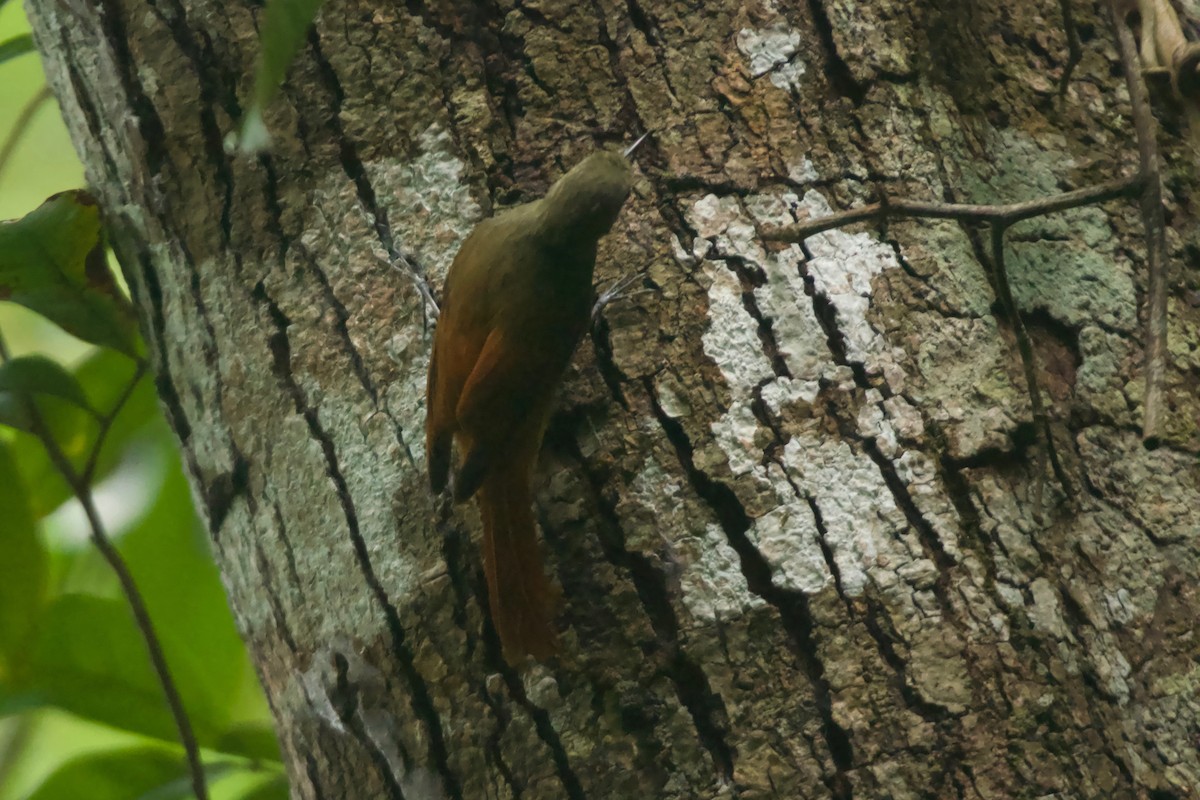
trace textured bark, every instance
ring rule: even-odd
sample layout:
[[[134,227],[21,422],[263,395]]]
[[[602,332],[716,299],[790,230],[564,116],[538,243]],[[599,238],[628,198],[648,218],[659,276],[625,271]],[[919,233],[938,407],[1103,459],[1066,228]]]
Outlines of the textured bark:
[[[1061,102],[1053,94],[1068,54],[1056,0],[839,0],[358,3],[331,1],[267,118],[277,140],[269,158],[232,160],[222,146],[250,92],[258,6],[208,0],[30,0],[36,36],[141,312],[165,411],[179,437],[236,614],[274,711],[296,798],[1187,798],[1200,786],[1198,534],[1200,425],[1195,177],[1167,124],[1172,357],[1166,444],[1147,452],[1138,439],[1144,270],[1136,205],[1117,202],[1023,223],[1010,234],[1009,273],[1033,340],[1069,496],[1042,460],[1012,332],[1001,323],[980,232],[945,222],[894,222],[886,232],[834,231],[766,253],[755,229],[892,195],[977,202],[1016,201],[1108,179],[1136,163],[1128,107],[1103,6],[1076,3],[1085,56]],[[649,127],[658,131],[639,155],[639,186],[600,255],[601,281],[644,268],[651,290],[615,305],[576,356],[541,458],[536,507],[551,571],[565,591],[561,661],[507,669],[485,615],[474,507],[451,509],[428,496],[422,451],[423,379],[430,340],[416,280],[438,287],[460,239],[489,208],[533,197],[598,142],[626,142]],[[1038,484],[1046,485],[1044,520],[1033,511]],[[404,254],[424,275],[387,266]]]

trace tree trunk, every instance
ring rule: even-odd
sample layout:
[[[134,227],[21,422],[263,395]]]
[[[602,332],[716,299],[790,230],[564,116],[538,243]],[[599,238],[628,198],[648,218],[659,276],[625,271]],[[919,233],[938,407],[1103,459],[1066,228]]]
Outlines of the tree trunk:
[[[1168,168],[1172,357],[1165,445],[1151,452],[1139,442],[1144,249],[1136,203],[1119,201],[1026,222],[1009,234],[1008,267],[1052,418],[1053,460],[1034,420],[1019,353],[988,267],[986,231],[942,220],[827,232],[800,246],[764,248],[758,229],[890,197],[971,202],[1020,201],[1111,179],[1137,164],[1129,108],[1104,3],[1074,3],[1084,54],[1061,100],[1054,94],[1069,52],[1055,0],[724,2],[329,2],[267,117],[275,145],[262,159],[230,158],[223,147],[251,93],[260,4],[203,0],[29,0],[38,42],[140,311],[164,409],[179,438],[237,618],[273,707],[296,798],[1193,798],[1200,782],[1198,463],[1200,413],[1194,168]],[[648,129],[634,194],[600,251],[598,282],[645,270],[644,290],[611,306],[575,357],[541,454],[535,502],[550,573],[563,589],[560,659],[507,668],[486,612],[474,505],[453,508],[428,492],[423,453],[424,378],[432,332],[417,282],[437,290],[460,241],[493,208],[533,198],[596,145],[626,143]]]

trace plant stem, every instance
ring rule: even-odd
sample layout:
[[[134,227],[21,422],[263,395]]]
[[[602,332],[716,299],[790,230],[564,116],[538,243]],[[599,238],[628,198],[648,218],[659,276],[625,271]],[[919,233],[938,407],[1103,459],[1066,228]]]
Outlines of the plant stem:
[[[799,242],[818,233],[855,223],[906,217],[938,218],[985,223],[1007,227],[1025,219],[1131,195],[1142,187],[1143,176],[1136,175],[1057,195],[1017,203],[993,205],[961,204],[901,199],[886,199],[874,204],[791,225],[764,229],[760,237],[766,241]]]
[[[1115,0],[1110,0],[1111,18],[1125,75],[1139,151],[1139,175],[1143,179],[1140,208],[1145,229],[1149,275],[1147,329],[1144,363],[1146,385],[1143,403],[1143,443],[1154,447],[1160,434],[1164,389],[1167,342],[1167,309],[1165,267],[1166,245],[1161,183],[1156,139],[1157,129],[1138,64],[1137,52],[1132,33],[1123,20]]]
[[[0,148],[0,175],[2,175],[17,145],[29,126],[35,114],[45,101],[49,100],[52,96],[48,86],[43,86],[22,108],[14,122],[8,136]]]
[[[108,536],[94,503],[90,485],[74,468],[55,438],[32,397],[25,397],[25,401],[34,433],[45,448],[52,463],[67,483],[85,513],[90,529],[91,540],[116,575],[146,646],[153,667],[173,718],[189,765],[192,785],[196,800],[208,800],[208,793],[199,749],[191,723],[166,660],[161,644],[140,591],[123,558]],[[95,458],[111,423],[132,392],[131,388],[124,392],[116,407],[108,414],[108,425],[101,421],[101,432],[89,455],[88,470],[94,470]],[[10,357],[6,344],[0,335],[0,363],[7,362]],[[139,380],[145,368],[140,364],[130,386]]]

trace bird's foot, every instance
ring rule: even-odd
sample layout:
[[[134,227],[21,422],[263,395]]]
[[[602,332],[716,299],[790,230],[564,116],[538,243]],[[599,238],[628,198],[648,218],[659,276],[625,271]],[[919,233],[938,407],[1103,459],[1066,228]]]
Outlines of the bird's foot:
[[[618,279],[606,290],[598,294],[591,313],[592,325],[597,324],[605,307],[616,300],[642,293],[650,290],[646,289],[635,292],[627,292],[625,291],[644,275],[640,272],[636,272]]]

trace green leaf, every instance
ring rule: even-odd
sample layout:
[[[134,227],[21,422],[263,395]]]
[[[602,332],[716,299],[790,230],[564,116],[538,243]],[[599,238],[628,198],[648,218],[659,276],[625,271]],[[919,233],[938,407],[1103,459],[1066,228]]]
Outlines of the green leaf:
[[[144,377],[110,428],[98,465],[97,479],[107,475],[120,459],[130,441],[146,430],[148,425],[156,425],[166,440],[170,437],[159,411],[151,382]],[[36,519],[40,519],[53,511],[71,496],[70,491],[49,460],[40,442],[32,436],[17,436],[12,443],[15,457],[25,482],[30,504]],[[109,413],[136,369],[125,356],[108,349],[99,349],[74,369],[74,376],[95,409],[103,413]],[[46,416],[56,439],[75,468],[81,470],[93,445],[97,429],[95,419],[62,402]],[[2,414],[4,397],[0,394],[0,414]]]
[[[21,395],[45,395],[60,398],[92,414],[92,409],[77,379],[56,362],[39,354],[15,358],[0,365],[0,394]]]
[[[278,745],[274,744],[265,705],[246,702],[247,689],[256,700],[262,694],[230,611],[224,589],[210,552],[208,536],[193,509],[191,491],[183,474],[176,447],[166,444],[162,450],[164,482],[150,511],[120,538],[120,548],[137,580],[170,662],[189,678],[185,694],[203,713],[216,735],[203,743],[223,752],[279,761]]]
[[[3,42],[0,42],[0,64],[19,56],[34,51],[34,43],[31,35],[27,34],[23,34],[11,38]]]
[[[257,70],[253,99],[245,117],[239,136],[238,148],[246,154],[264,150],[269,140],[263,119],[263,112],[276,93],[292,61],[303,42],[323,0],[268,0],[261,32],[262,49]]]
[[[108,266],[101,236],[101,225],[96,201],[84,191],[72,191],[55,195],[22,219],[0,223],[0,299],[10,300],[37,312],[72,334],[88,342],[113,348],[134,357],[138,356],[138,334],[132,306],[121,292]]]
[[[276,775],[252,788],[237,797],[237,800],[288,800],[289,795],[286,777],[282,775]]]
[[[195,796],[192,784],[192,778],[190,770],[187,774],[167,783],[153,788],[137,796],[137,800],[193,800]],[[236,766],[226,761],[212,763],[204,763],[202,767],[206,785],[210,788],[224,777],[236,771]]]
[[[17,688],[40,696],[43,702],[88,719],[173,742],[179,738],[141,636],[124,601],[84,595],[65,595],[58,597],[46,613],[38,642],[34,646],[30,668]],[[184,666],[173,662],[168,653],[168,663],[197,736],[203,745],[216,740],[215,726],[206,716],[207,709],[197,701],[195,687],[199,679]]]
[[[37,532],[24,487],[8,444],[0,439],[0,508],[3,514],[3,523],[0,527],[0,683],[5,683],[5,676],[19,670],[27,654],[28,637],[35,628],[41,616],[47,581],[47,556]]]
[[[257,761],[281,762],[281,753],[275,732],[269,721],[264,720],[259,722],[243,723],[232,726],[219,738],[215,745],[215,749],[228,753],[241,755]]]
[[[93,753],[67,761],[50,774],[25,800],[64,800],[68,798],[87,798],[91,800],[128,800],[141,797],[161,787],[169,785],[187,775],[187,766],[182,753],[164,747],[141,746]]]
[[[0,719],[14,716],[28,712],[44,709],[46,705],[45,699],[29,691],[14,691],[8,678],[0,684]]]
[[[116,540],[144,599],[197,736],[202,746],[254,759],[279,760],[261,693],[229,610],[219,575],[208,549],[208,539],[192,508],[191,494],[181,469],[177,448],[168,438],[161,420],[154,426],[162,432],[155,442],[159,457],[150,456],[164,481],[148,511]],[[43,648],[38,654],[27,691],[37,691],[46,701],[76,714],[114,726],[174,741],[176,734],[144,646],[124,602],[91,595],[63,595],[52,608],[55,624],[42,629]],[[104,583],[88,590],[108,595],[116,590],[115,580],[95,549],[86,548],[72,556],[73,574],[98,574]]]
[[[3,363],[0,367],[0,425],[35,434],[37,433],[33,404],[56,441],[63,442],[62,434],[73,436],[86,418],[95,416],[77,380],[56,362],[40,356],[25,356]],[[87,412],[85,417],[79,418],[78,409]]]

